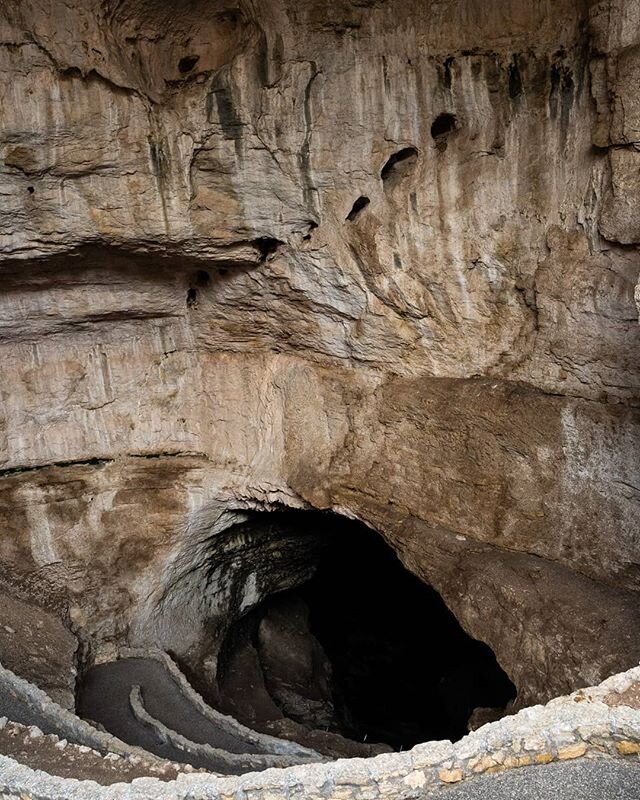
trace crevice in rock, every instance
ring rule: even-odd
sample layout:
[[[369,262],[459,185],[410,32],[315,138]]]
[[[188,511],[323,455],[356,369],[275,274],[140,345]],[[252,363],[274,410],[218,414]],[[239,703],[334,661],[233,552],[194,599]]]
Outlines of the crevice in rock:
[[[39,471],[49,468],[61,468],[83,466],[96,466],[100,467],[109,464],[113,463],[113,459],[105,459],[93,458],[91,459],[59,461],[33,466],[24,466],[16,467],[0,470],[0,477],[4,477],[24,473]]]

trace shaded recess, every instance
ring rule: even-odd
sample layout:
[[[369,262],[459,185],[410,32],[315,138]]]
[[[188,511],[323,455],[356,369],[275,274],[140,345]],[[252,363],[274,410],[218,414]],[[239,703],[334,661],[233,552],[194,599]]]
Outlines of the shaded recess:
[[[442,113],[436,117],[431,126],[431,134],[434,139],[444,136],[456,130],[457,123],[456,118],[453,114],[447,113]]]
[[[369,198],[365,196],[360,196],[354,203],[352,208],[347,217],[347,221],[354,221],[360,214],[371,202]]]
[[[181,74],[186,74],[193,70],[199,60],[199,56],[195,55],[191,56],[182,57],[178,63],[178,68]]]
[[[467,734],[469,719],[476,708],[492,709],[497,717],[517,691],[498,664],[490,647],[467,636],[438,593],[405,569],[392,550],[378,535],[361,524],[334,517],[310,513],[315,525],[323,519],[325,546],[317,550],[313,577],[297,587],[269,595],[234,624],[226,635],[219,659],[218,679],[219,703],[224,710],[256,728],[274,732],[273,721],[285,718],[310,730],[328,731],[358,742],[381,742],[402,750],[423,741],[446,738],[456,740]],[[308,528],[303,514],[298,519],[302,529]],[[340,525],[340,535],[332,535],[332,527]]]
[[[381,178],[384,184],[397,177],[403,177],[410,173],[418,157],[418,150],[414,147],[406,147],[391,155],[381,170]]]
[[[445,112],[438,115],[434,120],[431,126],[431,135],[435,142],[436,147],[439,152],[444,152],[447,148],[447,142],[450,135],[456,131],[458,124],[456,116],[450,113]]]

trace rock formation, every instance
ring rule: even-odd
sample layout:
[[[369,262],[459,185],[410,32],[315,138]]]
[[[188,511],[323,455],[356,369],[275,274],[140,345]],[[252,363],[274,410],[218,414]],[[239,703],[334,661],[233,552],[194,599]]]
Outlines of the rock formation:
[[[314,575],[325,536],[339,542],[359,522],[386,541],[406,568],[437,593],[467,636],[488,646],[517,691],[516,707],[547,700],[636,665],[640,657],[638,323],[633,291],[640,271],[640,1],[631,0],[178,0],[5,0],[0,11],[0,589],[22,600],[54,607],[77,639],[79,670],[113,659],[122,647],[158,647],[172,654],[212,700],[219,696],[220,653],[233,626],[274,593],[297,589]],[[415,636],[430,636],[429,618],[415,618]]]

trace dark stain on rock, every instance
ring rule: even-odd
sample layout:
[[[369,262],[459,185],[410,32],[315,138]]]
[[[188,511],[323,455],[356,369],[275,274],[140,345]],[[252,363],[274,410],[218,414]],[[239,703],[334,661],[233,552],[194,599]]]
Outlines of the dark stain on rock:
[[[391,93],[391,88],[389,78],[388,68],[387,63],[385,56],[382,56],[383,78],[385,93],[388,97]]]
[[[508,67],[508,80],[509,96],[511,100],[516,100],[523,94],[524,90],[522,76],[519,63],[520,59],[518,55],[514,54],[511,62]]]
[[[570,118],[574,100],[575,85],[572,70],[565,64],[556,62],[551,64],[550,75],[549,112],[552,119],[558,119],[563,143],[567,140]]]
[[[216,115],[226,139],[235,140],[240,137],[241,122],[235,110],[231,88],[229,84],[229,77],[227,71],[219,73],[213,77],[209,93],[207,97],[207,115],[210,121],[215,121]]]
[[[558,110],[558,90],[561,79],[561,67],[557,64],[552,64],[550,70],[550,83],[549,106],[550,116],[556,119]]]
[[[442,77],[442,83],[444,87],[448,90],[450,90],[452,85],[452,67],[455,61],[454,57],[448,57],[444,62]]]
[[[267,38],[265,33],[261,30],[256,48],[256,64],[259,81],[262,86],[269,86],[269,51]]]
[[[312,73],[305,88],[303,103],[303,108],[305,132],[305,138],[300,151],[299,161],[303,180],[303,190],[305,205],[312,210],[317,208],[317,188],[314,183],[312,175],[311,164],[311,138],[313,123],[312,105],[311,98],[313,84],[317,77],[321,74],[315,62],[311,62]]]
[[[565,143],[568,135],[571,112],[573,106],[574,96],[574,85],[573,74],[568,68],[563,77],[561,89],[561,106],[560,123],[563,140]]]
[[[156,141],[150,137],[148,141],[153,175],[157,178],[161,179],[166,175],[168,164],[168,158],[164,150],[163,143]]]
[[[491,53],[484,60],[484,74],[490,96],[502,93],[504,84],[504,76],[503,67],[497,54]]]

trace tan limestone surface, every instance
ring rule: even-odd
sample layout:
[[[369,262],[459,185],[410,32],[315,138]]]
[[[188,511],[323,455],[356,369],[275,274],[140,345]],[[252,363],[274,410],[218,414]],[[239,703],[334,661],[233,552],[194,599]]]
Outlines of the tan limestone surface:
[[[237,578],[225,574],[212,598],[193,579],[185,601],[184,565],[208,558],[203,545],[247,508],[314,507],[356,516],[384,535],[410,569],[434,585],[469,633],[489,643],[520,691],[520,702],[541,701],[634,665],[639,660],[639,329],[633,295],[640,268],[638,34],[638,1],[466,0],[300,0],[180,1],[6,0],[0,13],[0,568],[23,588],[46,579],[65,595],[71,622],[87,653],[103,659],[122,645],[159,644],[188,659],[212,617],[227,618]],[[251,603],[273,589],[259,564],[241,572]]]

